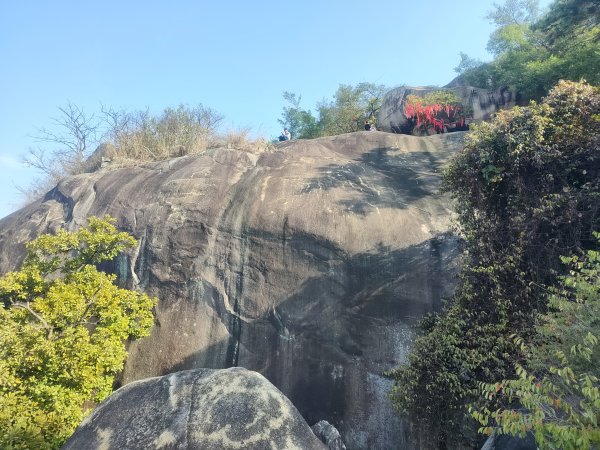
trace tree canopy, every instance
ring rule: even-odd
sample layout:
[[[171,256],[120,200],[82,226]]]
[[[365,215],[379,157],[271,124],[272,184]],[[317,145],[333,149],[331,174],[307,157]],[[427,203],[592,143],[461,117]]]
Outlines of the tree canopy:
[[[115,286],[115,276],[100,272],[96,266],[115,257],[122,251],[135,245],[135,240],[126,233],[116,231],[113,218],[89,217],[88,226],[75,232],[60,230],[54,235],[43,235],[27,244],[27,256],[20,270],[8,273],[0,278],[0,419],[0,447],[4,449],[52,449],[60,447],[94,404],[111,394],[115,375],[122,369],[126,357],[125,340],[147,336],[153,323],[152,307],[157,301],[143,294]]]
[[[289,92],[284,92],[283,97],[289,105],[283,108],[282,117],[279,121],[281,125],[288,128],[294,138],[313,138],[323,136],[334,135],[362,130],[366,121],[375,125],[375,115],[380,108],[383,96],[387,90],[385,86],[364,82],[354,86],[341,84],[331,100],[324,100],[317,104],[318,118],[309,110],[301,109],[300,104],[301,97]]]
[[[496,58],[490,63],[480,63],[461,53],[461,62],[456,69],[462,76],[465,83],[481,87],[497,88],[503,86],[512,86],[527,99],[540,99],[561,79],[576,81],[585,79],[592,84],[600,84],[600,7],[597,2],[586,0],[556,0],[545,15],[539,16],[538,0],[507,0],[499,6],[487,17],[498,27],[492,34],[488,43],[488,49]]]

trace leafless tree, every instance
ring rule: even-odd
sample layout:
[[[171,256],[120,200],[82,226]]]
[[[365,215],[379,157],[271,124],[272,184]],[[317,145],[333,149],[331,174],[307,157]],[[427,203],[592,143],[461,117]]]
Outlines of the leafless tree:
[[[61,115],[53,119],[54,127],[50,129],[42,128],[33,137],[40,145],[34,148],[30,148],[28,154],[23,158],[26,164],[41,171],[48,177],[55,181],[66,175],[80,172],[86,159],[97,144],[97,137],[100,124],[93,114],[88,116],[80,107],[67,102],[67,105],[59,108]]]

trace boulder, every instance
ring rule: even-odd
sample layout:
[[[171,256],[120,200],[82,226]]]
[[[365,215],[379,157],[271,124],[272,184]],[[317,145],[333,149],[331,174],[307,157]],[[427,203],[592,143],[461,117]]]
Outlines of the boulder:
[[[84,172],[94,172],[106,167],[117,155],[116,149],[113,144],[107,143],[101,143],[95,150],[86,160],[84,163]]]
[[[62,448],[66,450],[139,450],[145,449],[218,450],[242,449],[253,450],[273,449],[325,450],[326,446],[315,436],[300,414],[288,399],[260,374],[241,368],[232,368],[221,370],[201,369],[181,372],[131,383],[117,390],[88,416]]]
[[[454,288],[461,250],[458,239],[451,234],[452,206],[449,198],[439,193],[440,171],[447,159],[462,147],[464,133],[419,137],[372,131],[363,131],[339,136],[285,142],[259,154],[226,148],[138,166],[78,175],[64,180],[42,199],[0,220],[0,274],[17,266],[23,258],[25,241],[63,226],[73,229],[83,224],[88,216],[109,214],[117,218],[118,227],[135,235],[139,244],[129,255],[121,255],[109,269],[118,274],[120,283],[158,297],[156,324],[149,337],[131,344],[121,383],[188,369],[242,366],[261,373],[288,397],[311,425],[322,419],[336,424],[348,449],[411,448],[409,432],[393,410],[388,398],[391,381],[382,374],[403,362],[414,337],[414,325],[424,314],[436,309]]]
[[[406,96],[415,95],[421,97],[433,91],[446,90],[452,91],[462,100],[463,104],[471,108],[472,114],[468,121],[478,121],[489,119],[491,115],[501,109],[513,107],[517,103],[518,97],[516,92],[508,88],[502,88],[495,90],[490,90],[457,84],[442,88],[426,87],[398,87],[386,93],[382,101],[382,106],[377,115],[377,125],[379,130],[396,133],[410,134],[412,130],[412,124],[404,114],[404,107]]]
[[[532,434],[529,434],[523,438],[506,435],[492,434],[486,441],[481,449],[482,450],[537,450],[537,446],[534,438]]]
[[[329,450],[346,450],[346,446],[344,444],[340,434],[338,430],[332,425],[328,421],[322,420],[313,425],[311,429],[318,438],[326,445]]]

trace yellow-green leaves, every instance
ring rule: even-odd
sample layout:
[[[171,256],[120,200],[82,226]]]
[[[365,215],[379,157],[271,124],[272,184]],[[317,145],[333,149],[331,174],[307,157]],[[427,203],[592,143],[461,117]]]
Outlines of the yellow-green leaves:
[[[95,265],[112,259],[122,251],[135,245],[135,240],[126,233],[120,232],[114,227],[114,219],[90,217],[87,227],[74,232],[62,230],[54,235],[43,235],[27,245],[28,255],[20,271],[8,273],[0,279],[0,300],[4,303],[0,310],[0,447],[8,449],[42,448],[59,448],[84,416],[91,403],[100,401],[110,394],[115,374],[122,369],[126,357],[125,340],[148,335],[153,322],[152,309],[157,300],[144,294],[120,288],[114,284],[115,276],[98,271]]]

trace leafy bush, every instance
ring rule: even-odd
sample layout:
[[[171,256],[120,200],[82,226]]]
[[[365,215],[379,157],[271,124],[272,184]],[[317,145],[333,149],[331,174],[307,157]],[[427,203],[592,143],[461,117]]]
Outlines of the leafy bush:
[[[600,444],[600,365],[600,348],[597,341],[600,336],[600,253],[589,250],[585,258],[571,257],[562,259],[573,268],[559,288],[554,289],[549,302],[549,311],[539,317],[535,335],[530,344],[526,346],[521,338],[516,338],[516,343],[520,345],[530,371],[518,363],[515,370],[518,378],[480,384],[482,395],[489,400],[495,410],[491,410],[486,405],[471,414],[483,426],[479,431],[488,434],[494,432],[522,436],[529,432],[533,432],[539,448],[574,450],[587,450]]]
[[[146,295],[114,286],[115,276],[98,271],[95,265],[112,259],[123,250],[135,246],[135,240],[127,234],[116,230],[109,216],[102,219],[90,217],[88,227],[75,232],[60,231],[55,235],[42,235],[27,245],[27,256],[20,270],[8,273],[0,279],[0,424],[0,447],[4,449],[52,449],[60,447],[94,404],[104,399],[111,393],[115,374],[122,370],[126,356],[125,339],[147,336],[153,323],[152,308],[156,301]]]
[[[407,414],[427,445],[440,448],[457,447],[462,442],[472,443],[476,438],[474,425],[468,414],[467,405],[478,400],[477,383],[511,378],[515,362],[524,361],[525,357],[511,336],[516,333],[527,341],[534,334],[533,327],[537,313],[545,311],[548,300],[548,287],[555,285],[563,270],[559,256],[593,248],[598,245],[592,234],[599,227],[600,195],[600,90],[584,83],[560,82],[542,103],[500,112],[492,122],[478,124],[467,137],[464,149],[452,160],[444,174],[445,189],[454,197],[458,218],[458,229],[465,242],[464,264],[459,285],[444,312],[427,320],[406,365],[394,371],[395,385],[392,395],[399,410]]]

